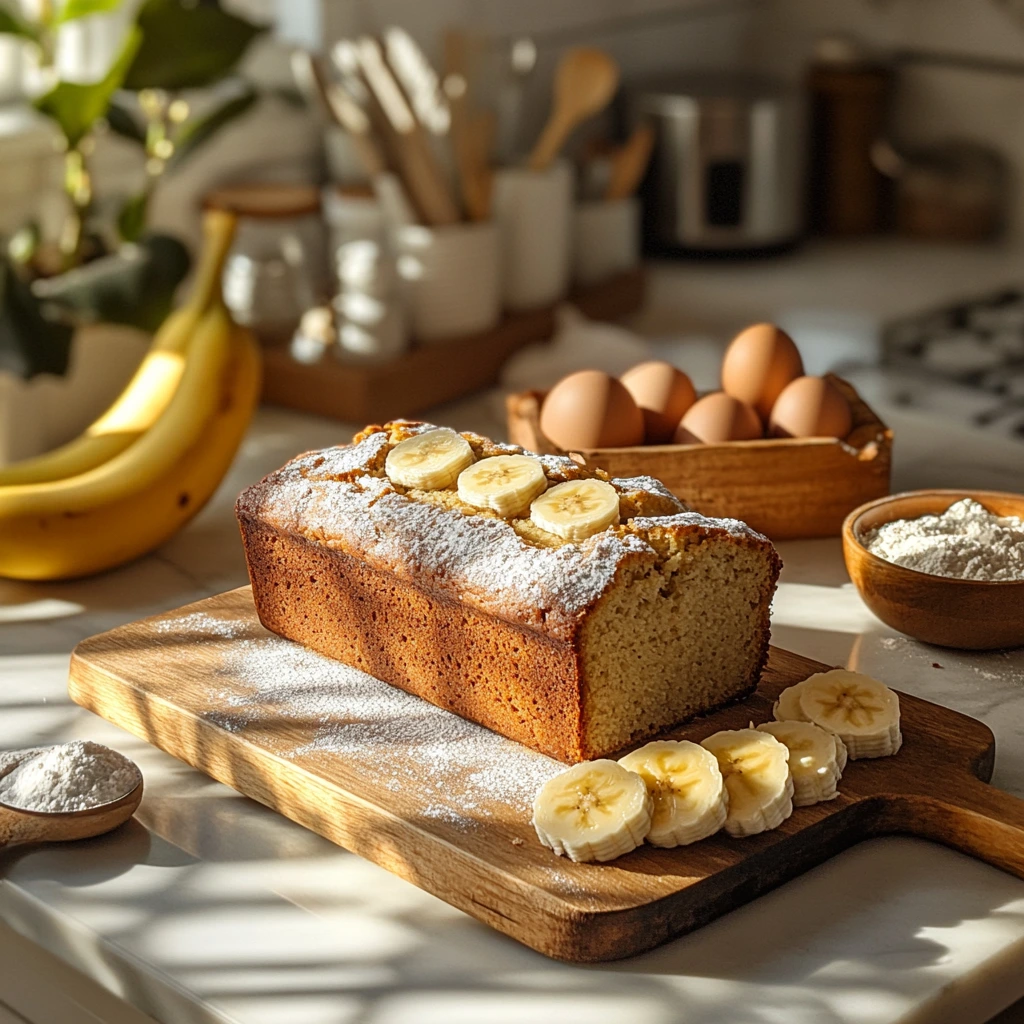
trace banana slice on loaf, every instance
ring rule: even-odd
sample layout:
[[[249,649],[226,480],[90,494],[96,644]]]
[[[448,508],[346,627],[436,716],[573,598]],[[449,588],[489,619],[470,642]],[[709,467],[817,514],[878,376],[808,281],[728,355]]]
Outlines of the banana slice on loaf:
[[[539,460],[528,455],[497,455],[482,459],[462,471],[458,478],[458,495],[461,500],[475,507],[491,509],[503,517],[519,516],[528,509],[532,501],[547,489],[547,480],[543,466]]]
[[[619,494],[611,484],[598,479],[582,479],[557,484],[535,499],[530,506],[530,518],[537,527],[571,542],[579,542],[619,522]]]
[[[472,448],[463,436],[448,428],[437,428],[406,438],[388,452],[385,462],[385,472],[391,482],[402,487],[429,491],[452,486],[465,468],[474,462],[475,458]]]

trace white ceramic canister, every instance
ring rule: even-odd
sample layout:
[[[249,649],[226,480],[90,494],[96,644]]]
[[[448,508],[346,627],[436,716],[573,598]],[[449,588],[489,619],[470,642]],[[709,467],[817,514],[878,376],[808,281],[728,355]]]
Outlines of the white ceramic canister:
[[[418,342],[429,344],[489,330],[499,322],[501,308],[498,227],[492,222],[472,222],[434,227],[407,225],[395,228],[393,235],[399,275],[404,285],[413,338]]]
[[[494,180],[493,206],[501,237],[503,298],[505,307],[512,310],[527,310],[549,305],[564,297],[569,283],[573,179],[570,165],[561,159],[540,173],[524,167],[503,168],[496,172]]]
[[[346,189],[333,184],[322,189],[322,207],[324,219],[328,227],[332,257],[336,260],[339,248],[352,241],[367,240],[381,241],[386,233],[385,211],[375,194],[368,188]]]
[[[595,285],[636,266],[640,258],[640,206],[635,196],[609,201],[605,200],[585,201],[578,204],[574,210],[572,273],[573,283],[583,286]]]

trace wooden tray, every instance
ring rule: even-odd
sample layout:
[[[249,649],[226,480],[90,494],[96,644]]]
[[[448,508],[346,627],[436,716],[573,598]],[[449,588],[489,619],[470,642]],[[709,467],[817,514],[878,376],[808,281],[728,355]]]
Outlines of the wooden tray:
[[[649,475],[664,482],[674,493],[703,514],[739,518],[774,540],[840,535],[844,517],[856,507],[889,493],[893,434],[847,382],[832,375],[826,375],[849,399],[853,413],[853,428],[845,441],[830,438],[770,439],[706,445],[657,445],[581,451],[587,461],[617,476]],[[531,391],[509,396],[506,401],[508,436],[513,443],[540,453],[564,454],[539,429],[539,414],[544,392]]]
[[[397,361],[377,366],[348,365],[328,356],[313,365],[296,362],[285,347],[266,349],[262,401],[363,425],[408,416],[496,384],[504,362],[520,348],[550,338],[556,329],[555,306],[535,311],[507,315],[493,331],[415,348]],[[644,298],[644,276],[642,268],[620,274],[601,285],[572,294],[567,299],[591,319],[615,320],[639,308]]]
[[[386,685],[265,632],[257,620],[248,587],[85,640],[72,655],[69,692],[76,702],[288,817],[418,885],[493,927],[552,957],[580,962],[625,958],[703,924],[867,837],[903,832],[944,843],[1024,877],[1024,803],[987,785],[994,756],[992,732],[978,721],[908,695],[901,695],[904,747],[897,757],[849,764],[838,800],[798,810],[778,830],[742,840],[720,835],[676,851],[642,848],[608,865],[574,865],[539,845],[529,820],[536,779],[559,771],[557,763]],[[775,648],[759,689],[751,699],[673,732],[696,741],[717,730],[770,719],[772,702],[780,690],[823,666]]]

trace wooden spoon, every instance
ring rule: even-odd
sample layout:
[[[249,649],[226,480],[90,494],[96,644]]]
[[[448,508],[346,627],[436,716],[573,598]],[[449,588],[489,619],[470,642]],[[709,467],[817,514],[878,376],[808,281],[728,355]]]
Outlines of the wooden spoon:
[[[630,137],[611,157],[611,176],[603,197],[607,201],[615,201],[629,197],[636,191],[644,175],[652,153],[655,137],[654,127],[649,123],[643,123],[636,128]]]
[[[129,793],[115,800],[83,810],[71,812],[45,812],[26,810],[0,802],[0,849],[33,842],[69,841],[93,837],[110,831],[128,820],[135,812],[141,801],[143,793],[143,779],[139,772],[139,782]]]
[[[544,129],[529,158],[529,168],[539,171],[546,169],[558,154],[572,130],[585,120],[604,109],[613,97],[619,82],[619,69],[614,60],[602,51],[590,48],[574,48],[565,52],[556,71],[552,112]]]

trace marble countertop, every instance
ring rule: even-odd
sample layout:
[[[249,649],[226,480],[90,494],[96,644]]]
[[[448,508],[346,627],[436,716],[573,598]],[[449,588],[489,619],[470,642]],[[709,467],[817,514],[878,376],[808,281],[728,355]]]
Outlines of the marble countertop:
[[[238,491],[300,450],[340,442],[352,432],[345,425],[264,408],[227,480],[201,515],[157,554],[93,580],[42,586],[0,580],[0,749],[87,737],[108,743],[137,760],[146,775],[147,793],[136,819],[107,837],[89,842],[0,852],[0,920],[164,1024],[390,1024],[407,1021],[465,1024],[551,1019],[592,1024],[764,1024],[890,1024],[897,1022],[980,1024],[1024,995],[1024,882],[954,852],[916,840],[894,838],[867,842],[689,936],[630,961],[582,967],[550,962],[374,865],[355,857],[71,704],[66,695],[67,660],[73,645],[88,635],[240,585],[247,578],[231,507]],[[985,720],[998,738],[994,784],[1024,797],[1024,652],[967,654],[925,647],[886,628],[866,609],[846,577],[838,539],[781,543],[785,569],[774,607],[773,642],[813,658],[865,670],[893,685]],[[1024,447],[887,403],[885,382],[868,372],[857,383],[896,431],[894,487],[971,486],[1024,491]],[[438,410],[432,418],[465,429],[501,434],[493,395]]]

